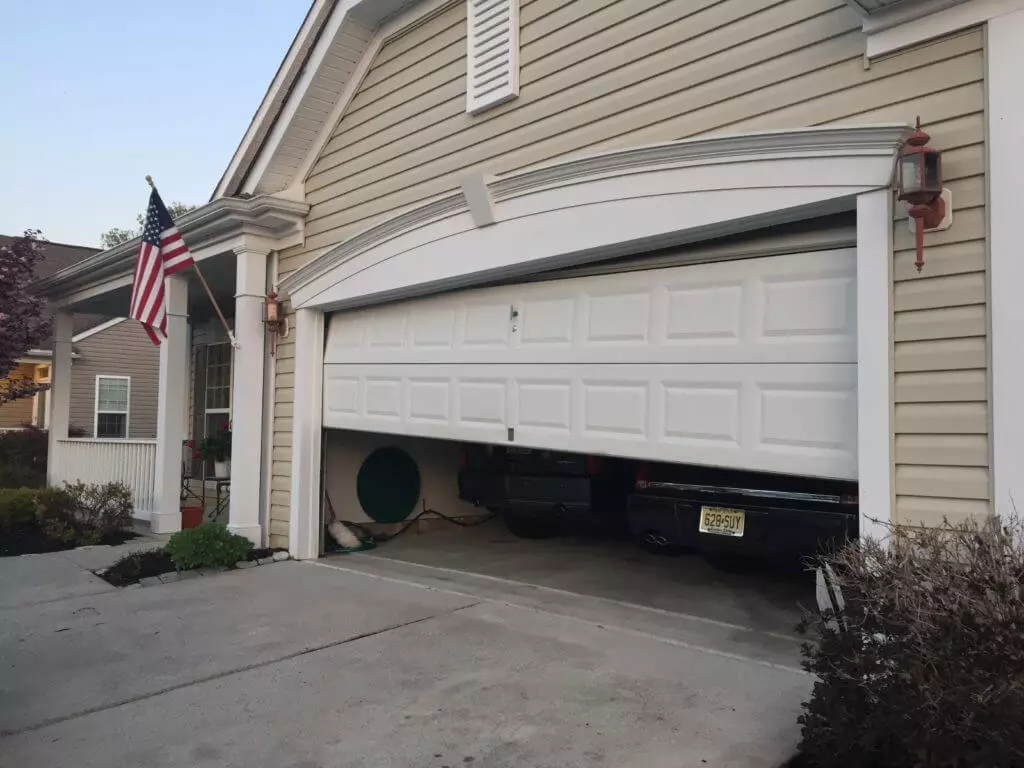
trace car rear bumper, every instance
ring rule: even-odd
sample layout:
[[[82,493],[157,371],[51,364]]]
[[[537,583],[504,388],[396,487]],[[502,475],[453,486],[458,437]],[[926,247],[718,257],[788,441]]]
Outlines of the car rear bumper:
[[[857,537],[857,515],[844,511],[744,507],[745,519],[743,536],[737,537],[699,532],[702,503],[638,494],[630,497],[628,517],[631,531],[639,540],[654,536],[661,545],[710,552],[758,555],[769,557],[809,556],[835,547],[845,541]]]

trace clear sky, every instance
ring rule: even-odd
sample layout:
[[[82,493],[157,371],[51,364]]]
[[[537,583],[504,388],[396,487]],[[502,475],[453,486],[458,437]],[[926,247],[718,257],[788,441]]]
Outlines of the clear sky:
[[[36,227],[51,241],[96,246],[101,232],[113,226],[132,227],[147,203],[146,173],[153,176],[166,202],[206,203],[250,121],[309,6],[311,0],[178,0],[168,3],[121,0],[0,0],[0,27],[4,32],[0,51],[0,234],[14,234]]]

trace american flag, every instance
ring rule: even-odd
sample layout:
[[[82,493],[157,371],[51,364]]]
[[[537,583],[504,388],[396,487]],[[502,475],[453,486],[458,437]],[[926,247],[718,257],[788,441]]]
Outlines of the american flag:
[[[159,345],[166,336],[166,316],[164,278],[192,265],[194,260],[155,188],[151,193],[134,273],[129,317],[140,322],[154,344]]]

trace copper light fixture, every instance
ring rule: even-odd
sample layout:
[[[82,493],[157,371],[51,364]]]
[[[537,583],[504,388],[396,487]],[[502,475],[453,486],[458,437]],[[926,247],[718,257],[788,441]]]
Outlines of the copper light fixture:
[[[922,128],[918,117],[916,129],[908,138],[899,158],[898,175],[898,199],[910,203],[909,215],[914,221],[916,252],[915,267],[919,273],[924,266],[923,247],[923,230],[939,227],[946,217],[946,206],[943,196],[941,152],[929,146],[930,137]]]

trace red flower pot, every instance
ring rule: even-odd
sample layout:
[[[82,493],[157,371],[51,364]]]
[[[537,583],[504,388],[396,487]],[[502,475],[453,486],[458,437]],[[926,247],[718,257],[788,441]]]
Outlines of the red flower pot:
[[[185,506],[181,508],[181,529],[188,529],[195,528],[202,524],[203,520],[203,508],[198,506]]]

